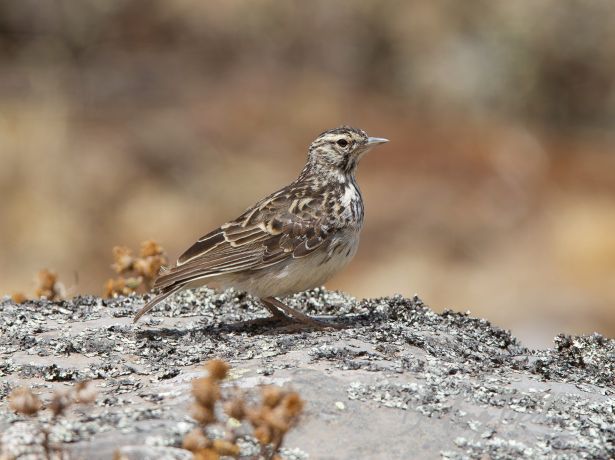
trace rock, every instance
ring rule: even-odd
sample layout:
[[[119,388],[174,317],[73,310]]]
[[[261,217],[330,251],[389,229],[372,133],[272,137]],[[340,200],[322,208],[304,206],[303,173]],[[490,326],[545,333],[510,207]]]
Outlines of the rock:
[[[125,446],[118,449],[113,460],[149,460],[153,459],[160,460],[192,460],[192,453],[184,449],[169,447],[128,446]]]
[[[99,393],[95,406],[76,406],[65,419],[50,425],[50,440],[74,458],[112,458],[116,450],[126,458],[182,458],[181,439],[195,426],[189,414],[191,380],[203,374],[202,363],[217,356],[233,366],[222,391],[236,386],[248,390],[263,384],[289,385],[301,394],[307,405],[302,420],[285,438],[284,459],[428,458],[464,459],[469,458],[607,458],[615,456],[615,341],[598,335],[579,337],[558,336],[553,350],[529,350],[508,333],[485,320],[450,311],[438,315],[416,298],[391,297],[358,301],[341,294],[318,289],[289,298],[288,304],[312,315],[335,315],[345,329],[316,331],[296,329],[255,320],[268,314],[253,299],[232,291],[215,293],[206,289],[181,293],[133,326],[132,317],[145,300],[138,296],[105,300],[89,296],[59,302],[37,301],[15,304],[7,298],[0,302],[0,378],[0,426],[3,455],[10,455],[18,438],[10,434],[19,427],[48,423],[43,414],[35,422],[10,412],[6,398],[12,388],[27,384],[47,402],[54,390],[88,378],[94,381]]]
[[[58,460],[62,459],[62,455],[58,452],[53,452],[45,448],[45,434],[40,428],[34,424],[25,422],[16,422],[6,429],[0,438],[0,444],[2,448],[0,460],[18,458],[21,460],[34,460],[46,458],[48,453],[51,460]]]

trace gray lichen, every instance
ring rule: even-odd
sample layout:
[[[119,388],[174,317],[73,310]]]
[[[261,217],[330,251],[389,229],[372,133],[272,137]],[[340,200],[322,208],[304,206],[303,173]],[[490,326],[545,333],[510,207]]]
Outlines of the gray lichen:
[[[30,422],[8,410],[7,395],[16,386],[29,385],[47,401],[52,391],[85,379],[94,379],[100,394],[93,410],[78,410],[51,431],[55,440],[66,442],[66,450],[76,457],[109,458],[117,447],[149,443],[150,448],[179,447],[183,435],[195,425],[187,413],[190,380],[201,373],[200,364],[213,357],[225,358],[234,367],[229,384],[246,388],[265,383],[290,384],[306,399],[308,411],[296,432],[290,435],[286,458],[321,458],[328,455],[338,458],[358,458],[376,450],[392,456],[411,449],[415,458],[559,458],[609,458],[615,455],[615,341],[598,335],[582,337],[557,336],[552,350],[528,350],[509,333],[481,319],[450,311],[437,315],[417,298],[407,299],[399,296],[358,301],[338,293],[318,289],[288,298],[290,305],[314,315],[334,315],[346,328],[334,331],[295,331],[253,321],[267,314],[254,299],[232,291],[215,293],[206,289],[178,294],[135,327],[130,320],[144,301],[139,296],[106,300],[89,296],[59,302],[29,301],[19,306],[6,299],[0,302],[0,377],[0,431],[4,432],[2,449],[7,453],[19,437],[6,436]],[[344,446],[328,441],[339,431],[350,437]]]

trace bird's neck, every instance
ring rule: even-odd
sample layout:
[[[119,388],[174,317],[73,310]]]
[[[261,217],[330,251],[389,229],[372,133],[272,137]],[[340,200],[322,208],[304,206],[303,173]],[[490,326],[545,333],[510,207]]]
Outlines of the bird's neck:
[[[343,170],[339,168],[333,168],[329,165],[324,165],[317,163],[307,163],[299,176],[298,181],[306,182],[315,182],[325,184],[338,184],[342,186],[346,186],[351,185],[356,186],[355,169],[349,170]]]

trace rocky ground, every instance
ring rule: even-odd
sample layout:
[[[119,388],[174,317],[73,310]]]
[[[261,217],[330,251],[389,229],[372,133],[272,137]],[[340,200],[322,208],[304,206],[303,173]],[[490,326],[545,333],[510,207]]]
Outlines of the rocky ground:
[[[106,300],[88,296],[60,302],[30,301],[18,306],[8,299],[0,301],[0,450],[3,460],[29,452],[32,459],[41,453],[40,439],[34,427],[49,420],[46,410],[35,420],[11,412],[6,398],[14,387],[28,385],[47,402],[54,390],[90,378],[99,390],[94,406],[78,406],[51,427],[51,442],[62,443],[64,454],[72,458],[111,459],[119,448],[123,458],[190,458],[189,452],[178,449],[183,436],[195,426],[189,415],[190,381],[203,373],[202,363],[216,356],[233,365],[226,387],[239,386],[247,389],[268,383],[293,386],[307,403],[300,423],[286,436],[284,459],[485,459],[574,459],[581,458],[606,459],[615,457],[615,341],[596,335],[584,337],[557,336],[552,350],[528,350],[507,332],[461,312],[435,313],[419,300],[394,297],[357,301],[337,293],[316,290],[293,297],[288,303],[312,315],[338,315],[337,321],[347,327],[340,330],[297,330],[250,321],[267,314],[254,300],[234,292],[216,293],[205,290],[181,293],[134,326],[131,318],[144,301],[139,296]],[[246,443],[244,455],[250,455],[250,445]]]

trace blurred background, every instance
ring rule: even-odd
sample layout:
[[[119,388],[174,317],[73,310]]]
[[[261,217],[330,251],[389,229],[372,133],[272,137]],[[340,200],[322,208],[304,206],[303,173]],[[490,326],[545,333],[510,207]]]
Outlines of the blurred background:
[[[165,247],[172,261],[195,239],[294,178],[302,168],[308,143],[324,129],[349,124],[392,141],[363,159],[358,176],[366,204],[366,220],[360,250],[351,266],[327,285],[359,297],[417,293],[435,309],[468,310],[511,330],[528,345],[549,345],[556,332],[615,334],[615,3],[610,0],[424,1],[240,1],[206,2],[198,0],[24,0],[0,3],[0,294],[33,293],[35,275],[43,266],[56,270],[71,293],[102,293],[104,280],[110,277],[113,245],[137,247],[142,240],[153,238]]]

